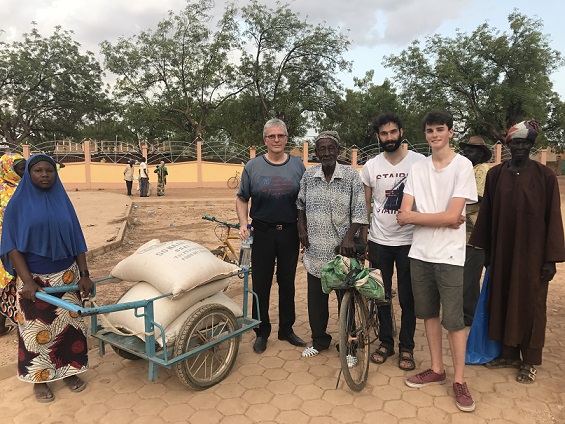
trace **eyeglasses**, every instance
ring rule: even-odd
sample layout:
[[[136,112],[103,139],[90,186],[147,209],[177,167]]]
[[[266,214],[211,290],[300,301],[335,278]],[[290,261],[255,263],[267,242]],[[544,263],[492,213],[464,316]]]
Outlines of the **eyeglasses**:
[[[273,141],[277,139],[284,139],[288,137],[288,135],[286,134],[271,134],[264,137],[268,139],[268,140]]]

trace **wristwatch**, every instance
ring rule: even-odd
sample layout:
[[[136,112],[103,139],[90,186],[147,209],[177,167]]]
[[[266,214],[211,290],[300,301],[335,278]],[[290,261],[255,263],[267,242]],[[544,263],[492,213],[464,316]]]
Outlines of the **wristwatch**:
[[[89,271],[90,270],[84,270],[79,272],[80,277],[88,277],[90,276]]]

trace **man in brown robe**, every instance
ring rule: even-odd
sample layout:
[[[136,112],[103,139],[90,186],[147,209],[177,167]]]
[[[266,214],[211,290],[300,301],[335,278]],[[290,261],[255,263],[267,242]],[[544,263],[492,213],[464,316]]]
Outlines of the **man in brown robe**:
[[[547,316],[546,307],[548,284],[556,273],[555,263],[565,261],[565,246],[558,183],[555,173],[549,168],[529,158],[529,154],[537,136],[538,124],[534,121],[523,121],[510,128],[506,140],[511,153],[511,159],[492,168],[487,175],[484,195],[478,218],[469,242],[474,245],[485,249],[485,264],[490,264],[488,307],[489,325],[489,338],[503,342],[500,356],[485,365],[489,368],[518,367],[517,382],[530,383],[535,380],[536,370],[534,366],[542,364],[542,349],[544,345]]]

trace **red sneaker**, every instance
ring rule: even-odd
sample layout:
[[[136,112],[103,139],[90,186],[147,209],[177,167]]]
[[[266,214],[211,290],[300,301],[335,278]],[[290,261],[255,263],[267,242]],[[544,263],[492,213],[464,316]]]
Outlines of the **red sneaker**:
[[[459,410],[466,412],[470,412],[474,411],[476,406],[474,401],[469,391],[466,383],[461,384],[457,382],[453,383],[453,388],[456,401],[456,405]]]
[[[428,385],[439,384],[445,384],[446,380],[446,375],[445,371],[441,374],[435,373],[432,369],[428,369],[418,374],[414,375],[410,377],[405,380],[405,384],[410,387],[417,388],[423,387]]]

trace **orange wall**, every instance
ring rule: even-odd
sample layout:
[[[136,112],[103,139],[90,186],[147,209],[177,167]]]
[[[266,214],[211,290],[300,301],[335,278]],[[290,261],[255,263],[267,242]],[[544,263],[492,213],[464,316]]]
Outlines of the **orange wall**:
[[[173,188],[210,187],[225,187],[229,177],[234,176],[237,170],[241,175],[244,165],[203,162],[199,165],[196,161],[174,164],[166,164],[168,172],[167,186]],[[68,164],[59,171],[60,178],[67,189],[115,189],[124,187],[123,172],[126,165],[110,163],[90,163],[90,169],[91,177],[89,185],[86,180],[86,163],[78,163]],[[149,180],[156,183],[155,165],[148,166]],[[139,166],[135,166],[134,176],[138,176]],[[199,171],[202,175],[199,179]]]

